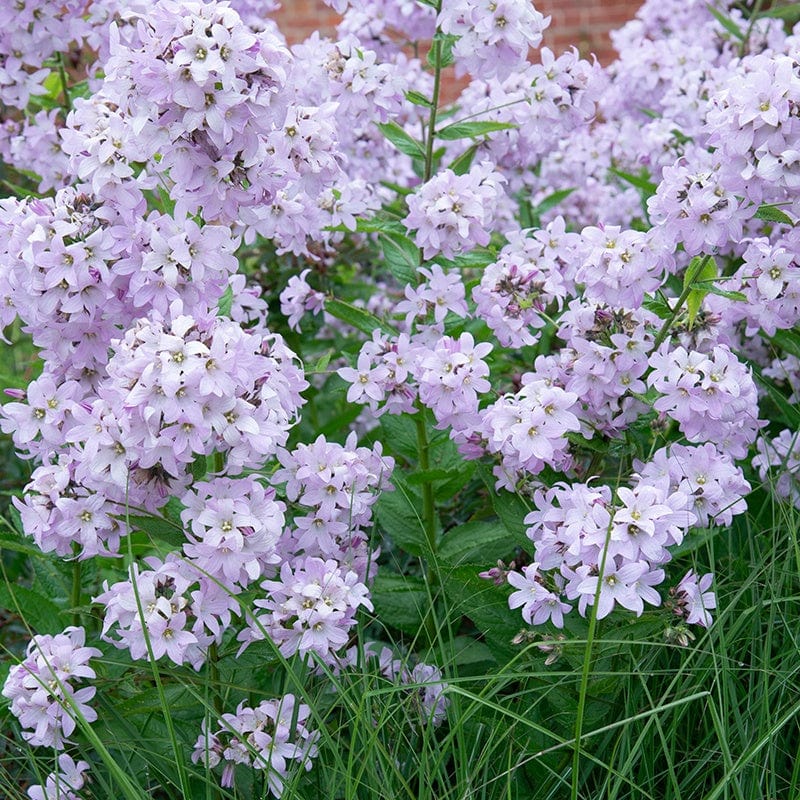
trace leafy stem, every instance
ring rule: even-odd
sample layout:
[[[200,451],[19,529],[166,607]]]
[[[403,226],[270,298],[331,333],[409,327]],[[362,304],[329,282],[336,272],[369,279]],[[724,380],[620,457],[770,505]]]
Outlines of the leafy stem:
[[[687,299],[695,287],[694,280],[687,280],[681,294],[672,308],[670,316],[665,321],[658,333],[654,341],[653,350],[657,350],[664,341]],[[694,271],[696,275],[702,274],[704,268],[713,257],[710,255],[705,255]]]

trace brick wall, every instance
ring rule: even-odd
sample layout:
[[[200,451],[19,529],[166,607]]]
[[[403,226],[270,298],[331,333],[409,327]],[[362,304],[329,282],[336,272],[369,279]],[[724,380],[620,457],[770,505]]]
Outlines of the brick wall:
[[[537,10],[552,17],[551,25],[545,36],[545,44],[558,53],[573,45],[577,46],[583,56],[595,52],[601,63],[608,64],[615,56],[608,37],[609,31],[619,27],[634,15],[643,0],[534,0]],[[318,29],[324,34],[333,35],[338,18],[336,14],[320,0],[283,0],[283,8],[275,15],[282,30],[291,43],[303,40],[312,31]]]

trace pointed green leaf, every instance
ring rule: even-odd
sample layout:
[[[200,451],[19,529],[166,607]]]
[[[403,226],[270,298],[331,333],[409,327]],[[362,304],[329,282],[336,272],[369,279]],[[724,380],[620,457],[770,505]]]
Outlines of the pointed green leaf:
[[[772,204],[763,204],[759,206],[755,216],[759,219],[772,222],[794,226],[795,222],[784,212],[776,205]]]
[[[471,122],[460,122],[452,123],[437,131],[436,136],[441,139],[447,141],[483,136],[495,132],[511,129],[517,127],[513,124],[493,121],[473,121]]]
[[[425,154],[421,144],[404,130],[401,126],[394,122],[389,122],[385,123],[378,123],[379,128],[387,139],[401,152],[413,158],[424,158]]]
[[[370,312],[341,300],[331,298],[325,301],[325,310],[333,316],[371,337],[373,331],[378,329],[390,335],[395,335],[396,331],[389,325]]]

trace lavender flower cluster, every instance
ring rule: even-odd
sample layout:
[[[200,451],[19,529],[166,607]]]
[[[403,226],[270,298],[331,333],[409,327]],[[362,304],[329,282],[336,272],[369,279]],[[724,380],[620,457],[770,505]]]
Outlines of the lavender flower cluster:
[[[342,17],[335,39],[315,34],[291,48],[271,19],[272,0],[73,1],[46,5],[23,2],[0,10],[0,159],[31,190],[0,200],[0,335],[17,325],[39,351],[43,370],[1,407],[0,426],[33,469],[23,495],[13,500],[25,532],[43,552],[80,561],[101,557],[109,575],[95,595],[100,639],[129,657],[211,669],[221,644],[242,651],[266,641],[278,660],[294,658],[317,675],[358,666],[353,645],[377,572],[385,568],[374,504],[388,491],[401,449],[375,432],[385,415],[405,415],[419,426],[419,480],[433,505],[426,434],[446,439],[464,462],[483,460],[498,498],[511,493],[525,500],[529,558],[481,573],[506,587],[508,603],[530,625],[562,630],[571,618],[661,608],[672,623],[710,627],[717,602],[710,575],[673,567],[674,550],[698,529],[731,525],[756,477],[800,508],[800,443],[790,423],[767,420],[770,401],[798,402],[800,359],[786,341],[800,314],[800,110],[800,34],[767,17],[747,21],[730,4],[651,0],[613,37],[621,57],[607,69],[577,54],[538,49],[549,21],[526,0],[330,0]],[[234,787],[237,764],[259,770],[279,798],[296,770],[310,770],[321,737],[313,710],[289,694],[254,705],[246,699],[202,729],[192,757]],[[64,750],[80,719],[93,722],[90,658],[102,657],[77,626],[55,636],[37,635],[2,689],[30,744]],[[445,723],[448,685],[441,665],[403,662],[377,642],[367,649],[383,679],[411,689],[422,722]],[[345,402],[362,407],[353,429],[326,437],[297,426],[313,392],[335,392],[337,381]],[[352,331],[329,297],[342,273],[357,276],[369,298],[352,299],[350,322],[375,321],[370,339],[342,348]],[[55,772],[29,797],[71,800],[82,788],[87,764],[62,752]],[[309,374],[300,358],[315,350],[301,325],[330,340],[336,378]],[[448,119],[437,117],[442,62],[469,78]],[[130,542],[149,520],[171,527],[180,541],[158,542],[139,559]],[[271,250],[267,272],[292,271],[272,297],[249,279]],[[405,255],[392,279],[375,267],[376,246],[390,244]],[[431,71],[404,44],[431,41]],[[423,509],[430,550],[437,544],[436,509]]]

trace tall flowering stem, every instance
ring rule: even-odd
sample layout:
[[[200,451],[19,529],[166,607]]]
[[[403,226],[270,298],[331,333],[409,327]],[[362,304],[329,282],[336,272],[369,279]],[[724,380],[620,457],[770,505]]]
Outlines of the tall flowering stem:
[[[423,496],[423,520],[428,547],[431,555],[435,554],[437,547],[435,517],[435,501],[431,481],[426,479],[422,484]],[[430,470],[429,453],[429,443],[424,416],[424,410],[420,407],[414,417],[416,427],[419,467],[424,474]]]
[[[441,87],[442,55],[442,42],[440,38],[435,38],[432,45],[434,73],[434,82],[427,134],[425,156],[424,177],[422,181],[426,182],[431,179],[433,164],[433,151],[435,135],[435,131]],[[437,3],[436,10],[438,16],[441,9],[441,3]]]

